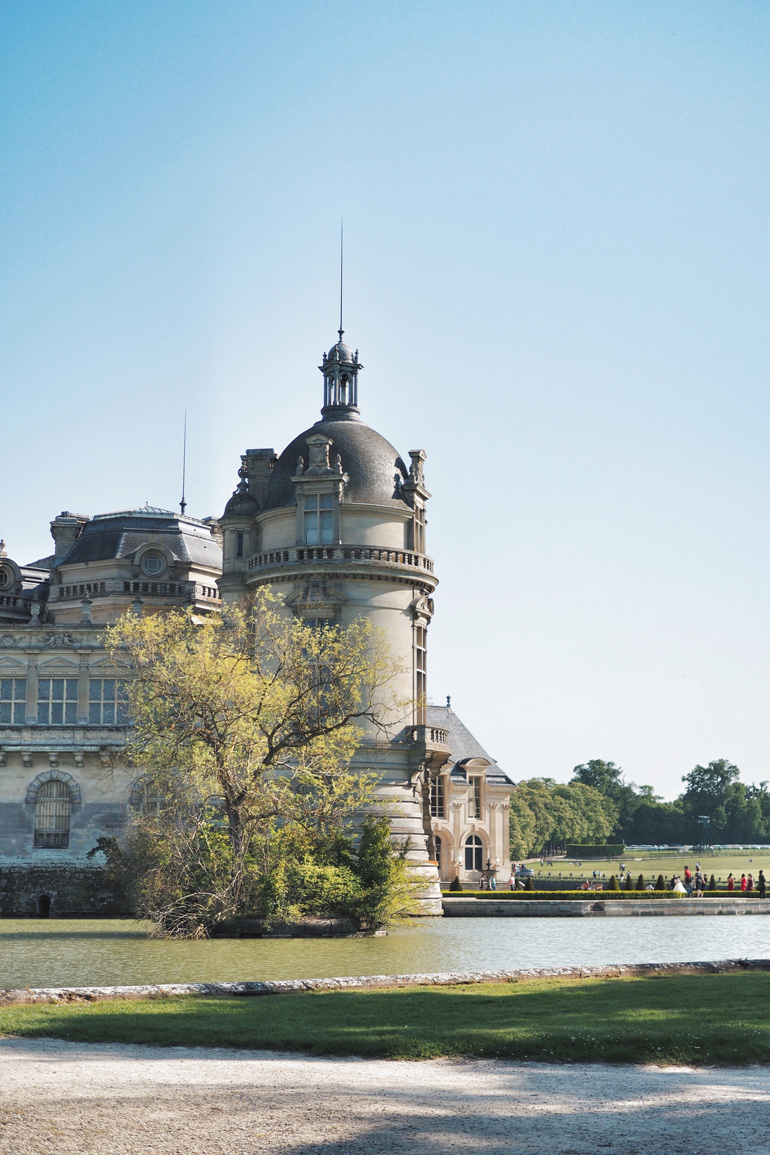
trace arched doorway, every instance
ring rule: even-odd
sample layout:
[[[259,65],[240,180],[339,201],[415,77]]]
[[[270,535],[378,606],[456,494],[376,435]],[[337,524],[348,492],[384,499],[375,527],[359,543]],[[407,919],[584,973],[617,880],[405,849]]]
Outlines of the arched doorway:
[[[47,894],[40,894],[37,899],[37,913],[39,917],[47,917],[50,915],[51,907],[51,897]]]

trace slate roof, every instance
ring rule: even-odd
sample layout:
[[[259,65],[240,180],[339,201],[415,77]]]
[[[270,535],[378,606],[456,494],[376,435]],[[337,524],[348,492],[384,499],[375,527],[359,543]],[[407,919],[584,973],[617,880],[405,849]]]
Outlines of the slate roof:
[[[153,542],[166,546],[177,560],[221,570],[222,563],[221,548],[212,537],[208,526],[194,519],[146,505],[140,509],[97,515],[85,524],[80,535],[60,564],[92,562],[129,556],[140,547]]]
[[[281,454],[272,471],[265,498],[264,509],[279,508],[296,505],[296,488],[290,479],[296,472],[298,458],[302,456],[307,467],[310,453],[305,439],[312,434],[323,434],[331,439],[330,461],[340,453],[343,471],[350,477],[345,493],[345,501],[407,508],[407,504],[396,490],[396,473],[404,482],[408,480],[408,470],[394,447],[381,435],[358,419],[321,420],[294,439]]]
[[[513,780],[505,773],[481,745],[450,707],[427,705],[427,724],[447,730],[449,735],[450,759],[453,764],[451,777],[459,781],[465,781],[465,772],[461,764],[467,760],[478,758],[486,760],[491,764],[484,771],[486,780],[492,784],[499,785],[513,784]]]

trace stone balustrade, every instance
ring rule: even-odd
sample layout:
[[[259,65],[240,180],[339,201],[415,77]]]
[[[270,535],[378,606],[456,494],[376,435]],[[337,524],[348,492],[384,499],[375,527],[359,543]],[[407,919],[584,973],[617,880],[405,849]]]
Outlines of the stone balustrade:
[[[266,551],[253,555],[248,562],[248,568],[251,573],[287,566],[315,565],[326,563],[343,563],[362,567],[372,565],[414,569],[432,574],[434,570],[433,559],[413,551],[354,545],[333,545],[329,546],[300,546]]]

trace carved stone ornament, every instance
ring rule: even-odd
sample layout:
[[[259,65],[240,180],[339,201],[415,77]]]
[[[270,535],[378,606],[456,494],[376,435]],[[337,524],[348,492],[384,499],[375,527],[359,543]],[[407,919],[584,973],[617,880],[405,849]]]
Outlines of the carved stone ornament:
[[[453,810],[457,810],[461,809],[462,805],[462,803],[458,801],[454,801],[450,804]]]
[[[7,634],[0,636],[0,647],[11,647],[19,645],[19,638],[10,634]]]
[[[77,645],[78,640],[72,633],[62,633],[62,634],[50,632],[43,636],[43,644],[51,648],[70,648]]]

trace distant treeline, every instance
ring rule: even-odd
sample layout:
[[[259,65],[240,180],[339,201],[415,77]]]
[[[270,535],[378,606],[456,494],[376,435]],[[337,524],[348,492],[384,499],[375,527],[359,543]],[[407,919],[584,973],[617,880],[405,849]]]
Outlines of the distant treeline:
[[[555,853],[570,843],[588,844],[609,842],[631,844],[738,843],[770,841],[770,793],[767,782],[749,786],[739,781],[740,770],[726,759],[713,760],[706,767],[698,765],[682,778],[685,788],[674,802],[665,802],[648,786],[625,782],[620,766],[598,759],[575,767],[571,781],[564,786],[549,778],[522,781],[512,795],[510,815],[511,855],[515,859],[542,852]]]

